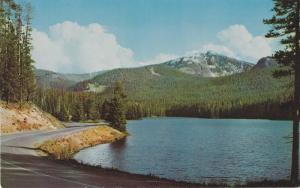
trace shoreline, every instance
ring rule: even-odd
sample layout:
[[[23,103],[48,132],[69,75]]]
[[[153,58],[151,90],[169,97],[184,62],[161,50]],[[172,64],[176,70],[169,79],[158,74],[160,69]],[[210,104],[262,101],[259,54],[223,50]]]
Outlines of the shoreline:
[[[295,185],[290,184],[288,180],[284,180],[270,181],[264,180],[257,182],[246,182],[246,184],[233,184],[231,185],[223,183],[196,183],[172,180],[173,179],[161,178],[156,176],[139,174],[121,171],[117,169],[104,168],[100,166],[93,166],[80,163],[73,159],[65,160],[57,160],[47,156],[37,156],[1,153],[1,163],[4,168],[1,168],[2,178],[2,186],[19,184],[24,186],[24,185],[28,180],[26,176],[24,179],[17,179],[20,181],[15,182],[16,176],[10,171],[17,167],[29,171],[33,171],[33,176],[30,180],[30,187],[38,187],[36,181],[44,185],[45,181],[49,182],[53,181],[52,178],[59,179],[66,179],[71,182],[73,180],[86,184],[93,184],[92,186],[99,187],[97,186],[104,187],[297,187]],[[8,168],[4,166],[8,164],[12,164],[14,168]],[[45,175],[43,176],[35,176],[41,172]],[[68,176],[70,172],[74,173],[74,176]],[[63,186],[65,182],[59,182],[59,185]],[[76,187],[74,186],[66,185],[65,187]],[[67,176],[62,176],[61,173],[65,173]],[[21,187],[19,186],[11,186],[14,187]],[[75,175],[79,173],[79,176]]]
[[[54,159],[63,160],[65,159],[70,160],[75,154],[84,149],[97,145],[107,143],[111,143],[115,141],[119,140],[127,136],[127,134],[119,131],[110,127],[106,125],[98,125],[69,135],[65,135],[57,138],[53,138],[45,141],[43,143],[39,144],[37,148],[41,151],[54,158]]]
[[[165,178],[149,174],[149,175],[144,174],[140,174],[123,171],[116,168],[106,168],[99,165],[95,166],[87,164],[81,163],[72,158],[73,159],[62,160],[58,160],[49,158],[47,159],[58,161],[63,163],[67,163],[71,165],[77,165],[87,169],[94,170],[98,170],[115,173],[122,173],[122,174],[130,176],[147,178],[155,180],[160,180],[167,181],[173,183],[177,183],[185,185],[189,185],[206,186],[210,187],[211,186],[225,186],[225,184],[207,184],[192,182],[183,181],[179,181],[172,179]]]
[[[20,155],[4,153],[1,153],[1,162],[3,166],[8,165],[15,168],[1,168],[2,180],[1,185],[7,187],[40,187],[41,184],[44,187],[53,187],[52,181],[56,181],[59,180],[58,184],[62,187],[76,187],[72,183],[89,185],[91,187],[202,187],[205,185],[182,182],[178,182],[171,180],[159,178],[147,175],[131,174],[126,172],[122,172],[115,169],[107,169],[84,165],[72,160],[57,160],[47,157],[24,155]],[[32,177],[21,177],[19,176],[20,172],[16,173],[10,171],[23,170],[28,172],[32,172]],[[48,182],[48,185],[45,185],[44,182]],[[41,176],[37,176],[37,174],[41,174]],[[26,186],[27,182],[30,186]],[[73,175],[69,176],[71,172]],[[18,179],[18,181],[14,180]]]
[[[120,173],[126,175],[130,177],[141,177],[149,179],[167,181],[171,183],[180,184],[182,184],[182,186],[195,187],[193,186],[200,187],[259,187],[297,187],[300,185],[300,181],[298,184],[294,185],[290,184],[289,180],[282,179],[278,180],[269,180],[265,179],[260,181],[247,181],[244,183],[239,184],[234,183],[230,184],[226,183],[203,183],[193,182],[183,181],[179,181],[172,179],[165,178],[150,174],[139,174],[120,170],[116,168],[106,168],[99,165],[95,166],[87,164],[81,163],[72,158],[72,159],[63,160],[59,160],[48,158],[49,160],[53,160],[72,165],[78,165],[83,167],[84,168],[94,170],[98,170],[115,173]]]
[[[143,117],[139,119],[128,119],[128,121],[136,121],[146,119],[162,118],[185,118],[202,119],[206,119],[211,120],[209,119],[220,120],[261,120],[278,121],[292,121],[292,119],[280,119],[272,118],[274,119],[266,118],[251,118],[243,117],[245,118],[226,117],[217,117],[219,118],[211,117],[202,117],[186,116],[150,116],[148,117]]]
[[[50,161],[61,165],[66,166],[72,167],[81,170],[87,171],[96,175],[99,173],[107,173],[110,177],[115,178],[119,177],[131,179],[138,179],[143,181],[141,182],[155,182],[159,186],[160,183],[164,184],[168,184],[167,187],[224,187],[296,187],[300,185],[300,182],[295,185],[290,184],[289,180],[278,180],[274,181],[270,180],[252,181],[248,181],[244,184],[232,183],[234,184],[218,183],[202,183],[183,181],[179,181],[172,179],[165,178],[149,174],[149,175],[144,174],[140,174],[123,171],[116,168],[106,168],[99,166],[94,166],[86,164],[81,163],[73,159],[58,160],[47,156],[40,156],[36,157],[46,161]],[[138,187],[142,184],[138,184],[134,187]],[[164,187],[166,186],[161,186]]]

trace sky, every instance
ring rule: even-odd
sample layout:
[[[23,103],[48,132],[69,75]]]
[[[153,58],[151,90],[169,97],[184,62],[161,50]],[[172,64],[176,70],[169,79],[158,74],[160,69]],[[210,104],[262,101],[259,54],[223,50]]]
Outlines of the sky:
[[[272,0],[28,0],[33,5],[33,56],[37,67],[60,72],[82,73],[124,67],[134,67],[149,64],[160,63],[178,57],[192,54],[196,52],[202,52],[211,51],[254,63],[261,57],[271,55],[276,46],[272,40],[264,38],[264,34],[268,31],[269,27],[263,24],[262,19],[272,17],[271,9],[273,5]]]

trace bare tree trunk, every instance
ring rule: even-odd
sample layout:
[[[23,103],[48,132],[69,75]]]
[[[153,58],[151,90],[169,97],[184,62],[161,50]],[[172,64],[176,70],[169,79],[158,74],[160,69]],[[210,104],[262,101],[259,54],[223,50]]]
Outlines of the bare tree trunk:
[[[300,37],[299,24],[300,18],[299,20],[300,0],[297,1],[296,11],[296,15],[297,15],[295,19],[296,28],[295,43],[296,52],[295,57],[295,75],[294,90],[293,121],[293,135],[292,154],[292,158],[291,177],[291,181],[294,185],[298,183],[299,169],[299,130],[300,110],[300,56],[299,41]]]

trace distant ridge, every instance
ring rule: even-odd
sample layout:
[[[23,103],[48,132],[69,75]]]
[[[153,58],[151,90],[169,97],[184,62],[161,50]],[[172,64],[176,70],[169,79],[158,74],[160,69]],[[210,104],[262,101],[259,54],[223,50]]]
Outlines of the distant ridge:
[[[256,69],[269,68],[278,67],[279,65],[277,61],[278,60],[273,59],[275,58],[269,57],[264,57],[260,59],[259,60],[255,66],[253,67],[254,71]]]
[[[40,69],[35,69],[35,73],[37,82],[38,85],[47,88],[67,88],[72,86],[77,83],[85,80],[92,79],[93,77],[102,73],[106,71],[101,71],[90,73],[81,74],[63,73],[59,73],[52,71]]]

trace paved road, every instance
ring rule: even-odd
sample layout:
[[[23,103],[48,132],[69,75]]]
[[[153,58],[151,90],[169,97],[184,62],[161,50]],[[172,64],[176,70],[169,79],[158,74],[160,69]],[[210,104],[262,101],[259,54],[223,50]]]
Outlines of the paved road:
[[[150,177],[125,173],[112,170],[107,170],[99,168],[80,165],[72,161],[57,161],[49,159],[45,157],[38,157],[36,151],[36,144],[48,139],[83,130],[95,125],[96,124],[67,124],[65,129],[55,130],[46,130],[31,132],[6,135],[1,135],[1,185],[5,188],[56,188],[78,188],[103,187],[181,187],[192,186],[188,184],[177,183],[172,181],[159,179]]]
[[[1,135],[1,153],[2,153],[25,154],[37,156],[37,153],[35,149],[37,149],[37,145],[48,139],[55,138],[77,132],[91,127],[92,126],[98,125],[100,124],[92,123],[94,124],[88,123],[65,123],[66,128],[64,129],[50,130],[45,130],[35,131],[20,133]]]

